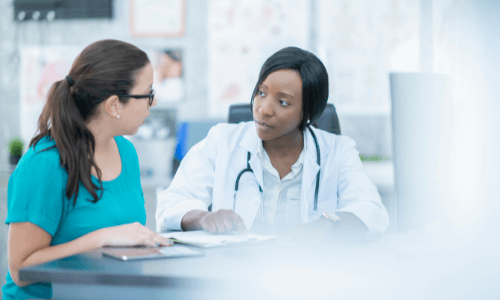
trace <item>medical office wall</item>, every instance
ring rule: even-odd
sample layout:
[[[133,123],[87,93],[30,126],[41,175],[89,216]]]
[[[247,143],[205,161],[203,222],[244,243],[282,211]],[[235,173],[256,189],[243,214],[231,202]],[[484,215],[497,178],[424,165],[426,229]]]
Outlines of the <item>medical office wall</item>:
[[[96,19],[48,20],[44,14],[37,20],[14,21],[15,16],[14,0],[0,0],[0,61],[1,65],[0,76],[0,145],[4,145],[10,137],[21,135],[21,119],[36,121],[36,115],[43,103],[43,97],[36,105],[41,106],[26,114],[21,114],[24,95],[43,92],[42,83],[29,81],[39,76],[32,76],[22,69],[23,54],[42,66],[59,53],[68,53],[65,64],[70,64],[73,56],[91,42],[106,38],[125,40],[149,50],[169,50],[173,53],[181,53],[182,73],[182,86],[178,91],[183,97],[167,103],[164,107],[177,109],[177,119],[184,121],[213,119],[226,120],[227,108],[231,103],[247,102],[261,66],[266,57],[282,47],[293,45],[313,51],[324,61],[330,74],[331,88],[330,101],[337,106],[344,133],[351,136],[357,141],[361,152],[366,155],[391,156],[388,87],[386,75],[387,70],[410,71],[418,69],[418,44],[418,32],[420,8],[418,0],[341,1],[309,0],[230,1],[216,0],[207,1],[197,0],[173,1],[183,3],[182,33],[167,37],[134,35],[131,31],[131,0],[112,0],[112,18]],[[0,147],[0,164],[6,164],[7,156],[5,147]],[[55,66],[53,76],[62,78],[62,70]],[[23,81],[36,88],[31,90],[24,88]],[[404,63],[398,63],[398,57],[405,57]],[[44,68],[40,68],[35,72],[43,72]],[[25,136],[32,134],[30,130]]]
[[[44,80],[52,81],[64,78],[64,74],[71,64],[75,56],[86,46],[95,41],[109,38],[123,40],[134,44],[145,50],[169,55],[182,63],[182,76],[172,75],[170,82],[176,81],[176,93],[163,101],[167,108],[176,108],[177,116],[183,120],[196,120],[206,118],[207,100],[206,68],[207,64],[206,53],[199,49],[206,49],[207,33],[206,35],[207,7],[206,1],[200,0],[183,1],[185,14],[184,34],[176,37],[132,37],[130,29],[130,2],[126,0],[112,0],[112,19],[89,19],[55,20],[49,21],[45,18],[36,21],[28,20],[21,22],[14,21],[14,0],[0,0],[0,145],[6,145],[8,139],[22,134],[22,119],[28,119],[36,125],[37,118],[35,110],[39,111],[45,100],[43,96],[50,86],[48,81],[45,85]],[[7,164],[7,150],[5,146],[0,146],[0,166]],[[34,95],[31,100],[24,104],[34,104],[23,109],[22,99],[29,100],[30,95]],[[29,131],[23,135],[27,136],[32,134],[32,124]],[[48,76],[43,76],[43,72],[49,72]],[[29,112],[21,115],[22,110]],[[30,64],[29,59],[35,64]]]
[[[215,117],[225,117],[230,104],[248,102],[262,64],[272,53],[286,46],[295,46],[307,49],[319,56],[329,71],[331,92],[329,102],[334,103],[340,116],[345,115],[390,115],[389,85],[387,71],[415,72],[420,70],[419,36],[420,24],[420,0],[387,0],[383,1],[361,0],[352,1],[338,0],[274,0],[249,2],[216,0],[209,2],[208,15],[209,77],[209,90],[210,114]]]

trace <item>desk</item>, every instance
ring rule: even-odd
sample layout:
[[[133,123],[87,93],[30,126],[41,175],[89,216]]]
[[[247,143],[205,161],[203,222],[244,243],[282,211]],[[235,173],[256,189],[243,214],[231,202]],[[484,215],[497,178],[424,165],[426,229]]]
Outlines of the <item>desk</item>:
[[[391,299],[490,299],[495,295],[500,296],[500,290],[497,285],[498,275],[487,277],[480,282],[491,285],[477,291],[465,273],[454,273],[462,267],[470,274],[471,264],[457,265],[455,256],[450,252],[428,251],[425,243],[408,242],[403,239],[391,237],[377,242],[349,242],[330,244],[296,245],[291,246],[263,245],[237,246],[202,250],[206,256],[187,258],[124,262],[101,256],[98,250],[20,270],[20,278],[24,280],[53,282],[53,299],[274,299]],[[498,269],[494,267],[481,274],[496,274]],[[461,257],[461,263],[468,261]]]

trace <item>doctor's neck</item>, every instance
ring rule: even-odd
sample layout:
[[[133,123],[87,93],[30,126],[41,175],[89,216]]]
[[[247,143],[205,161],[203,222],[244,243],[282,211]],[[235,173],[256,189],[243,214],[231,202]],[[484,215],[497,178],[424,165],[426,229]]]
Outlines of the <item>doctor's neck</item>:
[[[263,140],[262,142],[264,148],[269,155],[274,154],[282,156],[293,155],[301,152],[304,146],[303,139],[303,131],[297,128],[298,129],[291,132],[282,136],[269,140]]]

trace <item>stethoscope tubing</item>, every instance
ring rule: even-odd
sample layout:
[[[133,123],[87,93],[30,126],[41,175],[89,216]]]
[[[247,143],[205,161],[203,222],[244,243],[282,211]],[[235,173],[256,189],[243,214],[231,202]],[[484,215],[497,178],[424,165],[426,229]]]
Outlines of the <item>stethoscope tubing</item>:
[[[320,148],[318,143],[317,138],[313,131],[308,123],[307,127],[311,133],[315,143],[316,149],[317,159],[317,163],[320,167],[316,176],[316,181],[314,201],[314,212],[317,212],[317,206],[319,190],[319,186],[321,167],[320,152]],[[249,162],[251,157],[251,153],[247,151],[247,167],[238,173],[237,178],[236,177],[235,185],[233,205],[233,209],[235,212],[236,196],[238,190],[239,182],[241,177],[244,173],[249,172],[254,173],[251,167]],[[263,192],[262,188],[259,183],[259,189],[262,195]]]
[[[315,195],[314,202],[314,212],[317,212],[317,206],[319,190],[319,185],[321,169],[321,161],[320,150],[318,142],[316,136],[308,124],[308,128],[310,131],[315,143],[317,156],[317,163],[319,167],[318,174],[317,172],[316,179]]]
[[[235,211],[236,198],[237,190],[238,192],[239,182],[241,177],[244,173],[249,172],[254,173],[251,167],[250,166],[249,161],[251,157],[251,153],[249,151],[247,154],[247,168],[243,169],[238,175],[235,183],[235,187],[233,205],[233,211]],[[262,193],[262,189],[259,183],[259,188],[261,193]]]

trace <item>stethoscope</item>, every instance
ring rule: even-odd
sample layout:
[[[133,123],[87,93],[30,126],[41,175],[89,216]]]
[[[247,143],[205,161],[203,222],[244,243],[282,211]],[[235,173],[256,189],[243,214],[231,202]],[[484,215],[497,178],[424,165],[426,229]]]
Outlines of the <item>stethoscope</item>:
[[[317,213],[317,205],[319,188],[320,174],[321,170],[320,151],[319,145],[316,136],[308,123],[307,127],[311,133],[314,140],[316,149],[317,157],[317,163],[320,167],[317,173],[316,178],[316,183],[314,201],[314,212]],[[251,158],[251,153],[247,151],[247,167],[240,172],[236,178],[234,195],[233,204],[233,211],[235,211],[236,200],[237,190],[238,192],[239,183],[241,176],[247,172],[254,173],[251,167],[249,162]],[[263,228],[264,214],[264,207],[263,203],[261,204],[262,208],[262,226]],[[259,183],[259,190],[262,197],[263,190]]]

